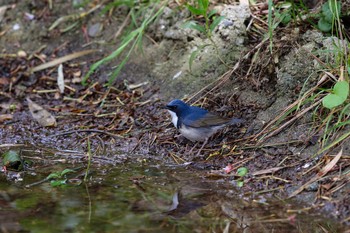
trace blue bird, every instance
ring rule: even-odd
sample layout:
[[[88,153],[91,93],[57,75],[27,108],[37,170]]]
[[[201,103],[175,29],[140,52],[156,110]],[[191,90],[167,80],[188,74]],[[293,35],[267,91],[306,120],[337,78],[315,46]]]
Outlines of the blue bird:
[[[234,118],[227,118],[221,117],[202,108],[194,106],[191,106],[178,99],[175,99],[168,103],[165,108],[168,110],[171,115],[173,124],[180,132],[184,137],[194,142],[199,141],[204,142],[202,149],[207,142],[209,138],[219,130],[223,128],[228,125],[233,125],[243,123],[244,121],[240,119]]]

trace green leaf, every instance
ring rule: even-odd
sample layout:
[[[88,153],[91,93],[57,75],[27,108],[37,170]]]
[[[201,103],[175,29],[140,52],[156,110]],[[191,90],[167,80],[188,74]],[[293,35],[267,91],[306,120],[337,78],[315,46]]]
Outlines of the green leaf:
[[[109,55],[106,57],[94,63],[91,67],[87,74],[83,77],[82,82],[83,85],[86,85],[86,82],[89,77],[96,69],[102,65],[102,64],[107,63],[114,59],[121,54],[128,45],[135,39],[139,32],[139,28],[130,33],[121,43],[121,44],[118,49],[117,49]]]
[[[283,25],[286,25],[291,21],[292,17],[290,13],[288,12],[284,12],[281,14],[277,12],[276,12],[275,16],[276,14],[276,16]]]
[[[340,124],[341,120],[342,118],[343,120],[343,115],[345,114],[346,116],[350,116],[350,103],[347,103],[342,109],[339,115],[338,116],[338,120],[339,118],[337,125]]]
[[[239,187],[243,187],[244,183],[243,181],[236,181],[237,186]]]
[[[61,178],[65,175],[69,173],[71,173],[75,172],[74,170],[70,169],[64,169],[63,171],[59,172],[54,172],[48,175],[47,179],[52,180],[60,179]]]
[[[242,167],[238,169],[237,170],[237,175],[242,177],[246,175],[248,173],[248,169],[246,167]]]
[[[321,8],[321,12],[323,16],[326,16],[331,14],[329,3],[328,1],[324,3]]]
[[[59,179],[61,177],[59,172],[56,172],[49,174],[47,177],[48,180],[52,180]]]
[[[205,27],[197,24],[195,21],[189,21],[185,23],[180,27],[187,29],[185,28],[188,28],[199,31],[200,32],[205,33],[206,31]]]
[[[102,9],[101,14],[105,14],[111,9],[115,7],[115,8],[119,6],[124,5],[130,8],[134,7],[135,3],[134,1],[126,0],[117,0],[119,1],[114,1],[110,3],[106,4],[106,6]],[[81,5],[83,5],[83,3],[80,3],[80,4],[77,6],[80,7],[82,6],[78,6]],[[86,1],[80,1],[83,2],[88,2]],[[78,0],[77,2],[79,2]]]
[[[5,165],[14,162],[21,161],[21,159],[18,152],[13,150],[10,150],[6,152],[2,155],[3,161],[3,165]]]
[[[123,60],[117,67],[113,72],[108,82],[107,86],[108,86],[112,85],[114,81],[120,72],[121,70],[124,66],[128,60],[129,58],[129,56],[126,56]],[[131,49],[129,52],[132,51]]]
[[[209,0],[198,0],[198,4],[200,8],[201,9],[205,11],[203,12],[206,12],[208,8],[209,4]]]
[[[187,9],[193,14],[196,15],[205,15],[206,11],[206,10],[196,8],[190,5],[186,5]]]
[[[210,18],[218,12],[214,9],[210,11],[208,15],[208,18]]]
[[[66,169],[61,172],[61,177],[67,174],[68,173],[74,173],[75,171],[71,169]]]
[[[340,13],[341,5],[339,1],[331,0],[328,1],[322,5],[322,14],[324,17],[324,19],[330,23],[332,23],[335,18],[340,16]]]
[[[330,32],[332,28],[332,26],[331,22],[327,21],[324,17],[321,17],[318,22],[318,28],[323,32]]]
[[[51,186],[53,187],[62,186],[66,185],[66,181],[68,180],[64,179],[66,180],[52,180],[50,183]]]
[[[2,164],[7,167],[7,168],[12,169],[19,171],[23,169],[23,162],[18,152],[13,150],[10,150],[6,152],[2,155]]]
[[[138,40],[138,38],[141,38],[148,25],[156,19],[163,11],[165,7],[164,3],[160,9],[158,5],[155,5],[149,13],[149,17],[146,19],[142,21],[142,25],[138,28],[134,30],[125,37],[118,48],[118,49],[106,57],[93,64],[86,75],[83,77],[82,81],[82,85],[86,85],[87,84],[87,80],[93,72],[97,69],[103,64],[107,63],[116,58],[120,56],[126,48],[130,48],[128,54],[127,58],[129,58],[131,53],[134,49],[136,44],[134,40]],[[115,79],[119,72],[119,70],[124,66],[120,65],[119,65],[117,69],[113,74],[114,76],[110,77],[108,82],[109,86]],[[131,17],[135,22],[135,24],[137,20],[135,18],[137,14],[133,14],[134,10],[131,10]],[[153,12],[157,9],[156,13]],[[132,43],[131,48],[130,47],[130,43],[131,45]]]
[[[210,27],[209,27],[211,32],[215,29],[218,24],[226,17],[223,16],[218,16],[220,17],[216,17],[210,25]]]
[[[344,103],[348,96],[349,92],[349,83],[345,81],[338,81],[333,88],[332,93],[329,94],[323,98],[322,102],[324,107],[329,108],[327,109],[332,109]]]

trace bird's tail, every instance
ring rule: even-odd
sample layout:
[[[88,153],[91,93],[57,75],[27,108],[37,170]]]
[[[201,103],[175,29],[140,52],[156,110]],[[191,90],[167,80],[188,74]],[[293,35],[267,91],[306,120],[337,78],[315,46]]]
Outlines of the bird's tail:
[[[245,121],[245,120],[237,118],[232,118],[229,123],[231,125],[240,125],[244,123]]]

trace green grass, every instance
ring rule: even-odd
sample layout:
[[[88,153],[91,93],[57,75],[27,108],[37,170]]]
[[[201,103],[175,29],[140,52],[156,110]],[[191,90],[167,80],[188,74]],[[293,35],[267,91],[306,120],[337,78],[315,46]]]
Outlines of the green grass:
[[[350,125],[349,81],[350,67],[350,60],[348,56],[348,41],[343,31],[340,18],[342,14],[341,1],[327,0],[320,8],[320,12],[311,14],[306,8],[302,0],[293,2],[289,1],[280,1],[275,4],[272,0],[268,0],[268,14],[267,16],[268,30],[266,34],[270,41],[269,48],[273,55],[275,30],[281,25],[285,26],[294,22],[294,25],[308,22],[315,28],[330,36],[334,36],[340,39],[335,39],[333,45],[334,49],[318,51],[320,53],[328,53],[330,58],[327,64],[320,64],[324,66],[323,73],[328,74],[328,81],[317,89],[307,101],[304,101],[302,96],[299,96],[300,102],[299,104],[285,113],[276,123],[278,125],[286,118],[291,115],[296,113],[302,107],[319,101],[320,104],[316,107],[314,113],[316,115],[314,124],[318,124],[314,129],[321,134],[319,154],[329,150],[340,144],[346,139],[350,137],[349,133],[342,129]],[[307,78],[305,82],[309,82]]]
[[[165,6],[166,6],[166,1],[160,8],[158,4],[154,4],[149,12],[147,6],[150,6],[152,2],[148,2],[148,5],[143,4],[136,6],[132,4],[135,2],[125,1],[115,1],[114,4],[119,4],[123,5],[132,6],[129,13],[131,17],[133,24],[137,28],[128,33],[119,44],[116,50],[104,58],[94,63],[91,67],[87,74],[83,77],[82,84],[86,86],[88,78],[102,65],[107,64],[118,59],[121,59],[121,62],[117,65],[115,70],[110,74],[107,86],[110,86],[118,76],[121,70],[129,59],[132,53],[136,49],[142,50],[142,41],[144,33],[148,26],[162,13]],[[139,20],[141,20],[140,26],[137,26]],[[106,10],[113,5],[108,5]],[[147,15],[143,19],[143,15]]]

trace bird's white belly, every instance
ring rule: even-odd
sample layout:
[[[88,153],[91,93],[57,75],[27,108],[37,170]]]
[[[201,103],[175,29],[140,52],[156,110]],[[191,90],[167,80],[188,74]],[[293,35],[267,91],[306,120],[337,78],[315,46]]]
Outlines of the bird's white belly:
[[[204,141],[213,135],[219,128],[197,128],[188,127],[184,125],[179,129],[179,130],[182,135],[188,139],[192,141]]]

